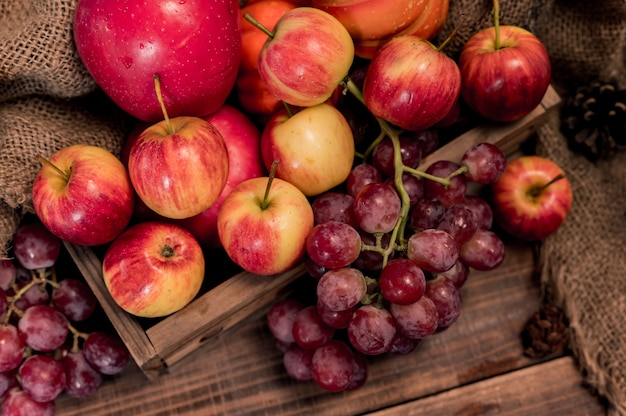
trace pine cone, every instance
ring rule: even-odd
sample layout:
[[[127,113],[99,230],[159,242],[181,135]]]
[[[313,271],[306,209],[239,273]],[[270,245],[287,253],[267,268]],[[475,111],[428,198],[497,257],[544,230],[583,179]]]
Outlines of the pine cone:
[[[530,357],[542,357],[557,353],[564,353],[568,345],[569,338],[568,333],[568,323],[563,311],[555,306],[545,304],[527,322],[522,333],[522,340],[524,348],[524,354]]]
[[[561,113],[561,131],[567,139],[570,150],[586,155],[589,160],[595,161],[601,158],[608,159],[626,146],[626,90],[619,88],[616,83],[602,83],[597,80],[588,85],[577,88],[576,93],[564,103]]]

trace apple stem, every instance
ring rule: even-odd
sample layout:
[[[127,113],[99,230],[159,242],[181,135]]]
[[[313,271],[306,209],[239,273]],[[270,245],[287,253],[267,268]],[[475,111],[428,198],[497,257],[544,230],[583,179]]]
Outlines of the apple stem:
[[[529,191],[529,195],[533,198],[537,198],[544,190],[556,182],[560,180],[565,178],[565,175],[562,173],[560,173],[545,184],[544,185],[533,188]]]
[[[163,98],[160,81],[160,78],[158,74],[154,74],[153,77],[157,99],[161,108],[165,121],[168,134],[173,134],[174,132],[170,119],[167,112]]]
[[[437,52],[441,52],[445,47],[454,37],[458,32],[460,27],[462,27],[465,22],[465,14],[463,14],[459,17],[462,19],[460,26],[456,26],[452,31],[444,40],[438,47],[436,47]]]
[[[495,45],[494,49],[498,51],[501,47],[500,43],[499,22],[499,1],[497,0],[493,0],[494,14],[494,19],[495,41]]]
[[[47,159],[42,156],[37,156],[37,158],[41,163],[50,167],[54,170],[60,175],[62,176],[66,183],[69,182],[71,176],[72,170],[70,166],[69,172],[64,171]]]
[[[283,107],[284,107],[288,117],[290,118],[293,116],[293,112],[290,106],[287,102],[283,101],[282,100]]]
[[[245,13],[243,17],[253,25],[253,26],[262,31],[270,38],[274,38],[274,33],[263,25],[257,20],[249,13]]]
[[[277,167],[279,163],[279,160],[275,159],[272,163],[269,173],[267,186],[265,192],[263,199],[260,204],[260,208],[263,210],[267,209],[269,205],[269,201],[268,200],[271,187],[274,177],[275,179],[276,171]]]

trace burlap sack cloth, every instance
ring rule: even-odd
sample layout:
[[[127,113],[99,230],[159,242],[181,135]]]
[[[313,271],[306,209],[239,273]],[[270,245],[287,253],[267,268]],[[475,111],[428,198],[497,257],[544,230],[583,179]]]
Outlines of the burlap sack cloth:
[[[39,165],[35,158],[38,154],[47,155],[71,143],[93,143],[118,153],[128,128],[127,119],[99,93],[74,52],[71,34],[71,20],[77,0],[21,0],[0,2],[0,258],[7,253],[6,246],[20,219],[27,212],[31,212],[30,187]],[[615,160],[592,163],[568,150],[560,131],[557,113],[540,131],[537,152],[554,160],[564,168],[574,188],[574,203],[569,219],[562,228],[542,244],[543,281],[547,298],[564,308],[570,322],[572,347],[587,381],[611,402],[610,413],[626,415],[626,323],[626,240],[626,155],[622,153]],[[624,53],[626,33],[626,3],[622,0],[500,0],[501,24],[512,24],[528,28],[544,42],[551,56],[555,86],[563,96],[592,79],[611,80],[616,78],[624,89]],[[477,30],[492,25],[492,0],[450,0],[450,16],[439,37],[443,39],[459,24],[462,14],[465,22],[446,50],[452,56],[456,55],[466,40]]]
[[[32,182],[40,166],[36,156],[49,157],[55,152],[71,144],[84,143],[101,146],[116,154],[120,153],[124,137],[128,132],[129,119],[102,94],[82,65],[74,49],[71,20],[78,0],[1,0],[0,5],[0,258],[6,257],[12,235],[23,216],[33,211],[30,194]]]
[[[569,321],[570,344],[587,383],[610,402],[609,415],[626,414],[626,151],[621,152],[612,160],[593,163],[568,149],[566,139],[560,132],[559,112],[555,112],[547,124],[539,129],[536,152],[557,162],[565,171],[573,186],[574,200],[570,216],[560,229],[541,244],[540,267],[545,300],[563,309]],[[577,87],[586,85],[592,80],[617,81],[620,88],[626,88],[625,60],[626,50],[626,2],[622,0],[541,0],[537,1],[522,0],[518,1],[501,1],[501,24],[519,25],[534,32],[547,47],[552,62],[554,84],[565,101]],[[459,21],[461,14],[465,15],[466,22],[450,46],[453,56],[477,27],[492,26],[492,0],[451,0],[450,18],[439,37],[443,39]]]

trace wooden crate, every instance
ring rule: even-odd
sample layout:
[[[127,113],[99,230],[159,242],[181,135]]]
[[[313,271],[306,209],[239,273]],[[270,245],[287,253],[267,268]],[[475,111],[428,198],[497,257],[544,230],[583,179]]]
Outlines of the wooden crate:
[[[294,282],[306,273],[304,266],[300,265],[285,273],[275,276],[259,276],[246,272],[239,272],[199,296],[183,309],[167,317],[154,321],[143,321],[125,312],[113,301],[103,282],[101,258],[90,248],[65,243],[65,247],[96,296],[104,311],[130,352],[131,356],[149,379],[154,379],[186,356],[233,327],[248,317],[287,293]],[[473,144],[484,142],[496,144],[508,155],[519,149],[520,144],[534,133],[536,128],[545,121],[547,114],[558,107],[560,98],[553,88],[549,88],[540,105],[524,118],[516,122],[505,124],[483,124],[468,131],[423,159],[419,168],[423,169],[435,161],[443,159],[459,161],[464,151]]]

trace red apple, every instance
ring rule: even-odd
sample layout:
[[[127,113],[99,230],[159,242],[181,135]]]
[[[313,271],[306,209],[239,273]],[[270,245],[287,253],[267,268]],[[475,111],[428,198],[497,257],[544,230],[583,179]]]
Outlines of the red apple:
[[[266,175],[266,171],[261,157],[260,136],[259,130],[245,114],[233,106],[227,105],[204,119],[217,128],[223,137],[228,152],[229,168],[226,184],[215,203],[208,208],[195,216],[177,221],[181,225],[190,231],[203,247],[216,248],[221,246],[217,230],[217,219],[219,211],[224,200],[237,185],[245,180]]]
[[[573,195],[570,183],[563,171],[558,165],[549,159],[534,155],[521,157],[508,162],[507,166],[501,176],[491,187],[494,217],[497,223],[507,232],[517,238],[525,240],[542,240],[557,230],[565,220],[571,208]]]
[[[549,85],[551,77],[551,65],[547,50],[538,38],[530,32],[518,26],[498,26],[498,8],[495,6],[495,26],[482,30],[471,37],[463,47],[459,60],[459,65],[462,76],[462,97],[469,107],[478,114],[488,119],[499,122],[509,122],[517,120],[528,114],[539,105]]]
[[[263,160],[268,171],[275,160],[279,162],[276,169],[276,177],[286,180],[297,187],[307,196],[316,196],[339,185],[346,180],[353,166],[354,154],[354,143],[352,131],[344,116],[333,106],[324,103],[312,107],[308,107],[290,116],[284,109],[275,114],[268,122],[263,131],[261,141]]]
[[[161,94],[159,78],[155,77],[154,82],[165,119],[145,129],[131,146],[128,156],[128,170],[132,184],[139,198],[152,210],[163,217],[175,219],[187,218],[198,214],[207,209],[216,202],[226,183],[229,169],[228,153],[222,136],[216,127],[202,118],[181,116],[170,119],[165,110]]]
[[[36,176],[32,189],[32,199],[35,212],[43,224],[56,236],[70,243],[88,246],[101,245],[110,242],[126,228],[132,215],[134,204],[134,192],[126,169],[119,159],[107,150],[96,146],[79,144],[63,148],[48,159],[42,159],[43,165]]]
[[[149,2],[142,0],[80,0],[77,5],[73,26],[73,34],[77,51],[83,63],[96,82],[115,103],[128,113],[142,120],[153,122],[160,120],[162,115],[159,104],[154,95],[152,76],[157,73],[161,77],[166,94],[166,106],[172,116],[202,116],[212,113],[222,106],[234,86],[241,57],[241,43],[239,5],[236,0],[190,0],[182,1],[156,0]]]
[[[235,263],[249,272],[260,275],[272,275],[283,272],[291,268],[303,258],[306,238],[314,223],[313,211],[306,197],[298,188],[286,181],[276,178],[269,182],[269,177],[260,177],[247,180],[238,185],[223,202],[218,218],[218,230],[220,239],[226,252]]]
[[[203,253],[198,243],[188,231],[178,225],[154,221],[139,223],[129,228],[113,241],[105,253],[102,266],[103,279],[107,289],[116,303],[127,312],[137,316],[151,318],[166,316],[181,309],[193,300],[200,288],[204,278],[205,264]]]
[[[457,64],[428,41],[412,35],[405,35],[394,38],[380,47],[370,62],[364,81],[363,92],[364,102],[374,115],[406,130],[423,130],[431,127],[446,117],[459,98],[461,86],[461,76]]]
[[[259,72],[269,91],[288,104],[301,107],[307,107],[322,103],[332,96],[340,82],[348,73],[354,58],[354,45],[349,33],[337,19],[322,10],[310,7],[299,7],[286,12],[278,21],[271,37],[267,40],[259,54]]]

